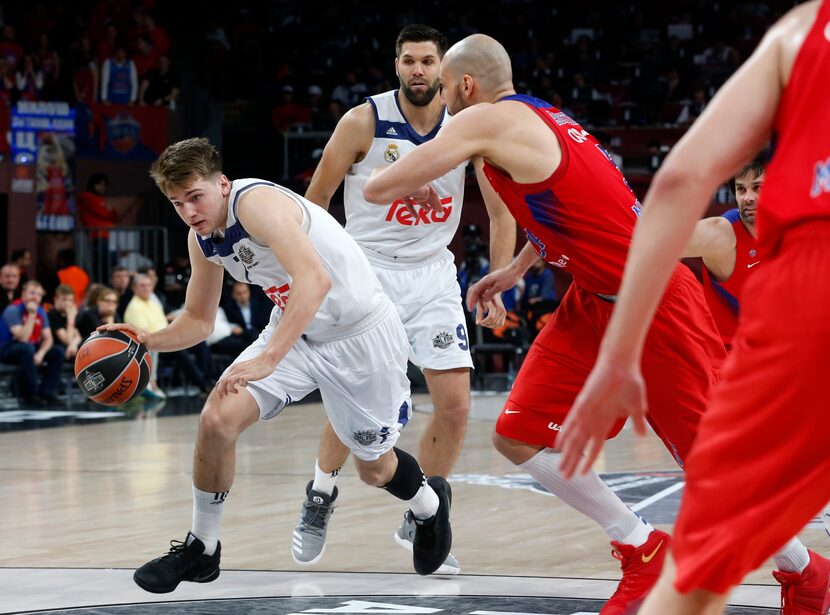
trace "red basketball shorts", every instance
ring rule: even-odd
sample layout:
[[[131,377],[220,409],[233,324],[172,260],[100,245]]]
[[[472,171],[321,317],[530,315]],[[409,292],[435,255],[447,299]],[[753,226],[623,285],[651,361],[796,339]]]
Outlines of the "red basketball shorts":
[[[723,594],[794,536],[830,499],[830,404],[827,399],[830,373],[830,221],[804,223],[787,231],[776,255],[765,256],[764,267],[747,281],[742,297],[742,310],[733,348],[700,427],[699,438],[687,463],[687,483],[676,528],[673,549],[677,567],[676,589],[684,593],[698,588]]]
[[[678,264],[658,310],[644,349],[642,367],[647,389],[650,424],[681,467],[696,436],[699,422],[706,406],[707,397],[725,357],[725,349],[705,302],[700,284],[688,268]],[[573,284],[554,315],[534,342],[520,370],[506,404],[496,424],[496,432],[504,437],[551,448],[558,431],[596,361],[599,345],[613,309],[613,304]],[[624,425],[620,420],[608,437],[614,437]]]

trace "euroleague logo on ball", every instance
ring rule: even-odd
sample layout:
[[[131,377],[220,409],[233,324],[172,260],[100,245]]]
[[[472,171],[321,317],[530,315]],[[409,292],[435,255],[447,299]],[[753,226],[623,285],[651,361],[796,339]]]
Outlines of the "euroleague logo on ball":
[[[103,387],[105,380],[104,376],[99,372],[87,372],[83,380],[82,387],[89,394],[94,394],[100,391]]]

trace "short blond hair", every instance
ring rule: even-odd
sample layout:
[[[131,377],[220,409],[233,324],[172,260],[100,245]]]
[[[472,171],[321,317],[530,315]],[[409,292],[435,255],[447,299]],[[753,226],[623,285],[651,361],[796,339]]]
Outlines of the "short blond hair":
[[[173,190],[182,188],[201,178],[208,179],[222,172],[222,166],[221,157],[217,149],[205,138],[192,138],[177,142],[167,147],[153,164],[150,169],[150,175],[161,191],[166,194]]]

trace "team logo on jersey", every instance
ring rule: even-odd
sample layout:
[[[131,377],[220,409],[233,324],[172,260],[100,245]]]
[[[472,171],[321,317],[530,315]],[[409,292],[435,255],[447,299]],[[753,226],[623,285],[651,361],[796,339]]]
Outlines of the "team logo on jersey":
[[[452,333],[445,331],[441,331],[432,339],[433,347],[441,349],[445,349],[449,347],[454,343],[455,339]]]
[[[756,249],[752,248],[753,249],[750,249],[748,253],[749,257],[754,258],[757,254],[757,253]]]
[[[400,152],[396,144],[389,144],[384,154],[384,158],[388,163],[392,163],[396,161],[400,156]]]
[[[238,248],[238,255],[242,262],[246,265],[250,265],[255,257],[253,250],[245,244],[240,244]]]
[[[415,226],[421,224],[443,223],[448,220],[452,212],[452,197],[444,197],[439,200],[444,207],[442,213],[417,206],[415,208],[415,215],[411,212],[404,201],[399,199],[391,204],[385,219],[388,222],[395,221],[404,226]]]
[[[364,446],[371,444],[377,440],[378,436],[378,432],[375,430],[361,430],[353,433],[353,439],[358,443]]]
[[[277,287],[276,285],[264,290],[265,294],[271,299],[274,304],[284,311],[286,307],[290,291],[290,287],[287,283]]]
[[[813,185],[810,193],[811,197],[816,198],[822,194],[830,191],[830,157],[828,157],[826,161],[819,160],[815,166]]]

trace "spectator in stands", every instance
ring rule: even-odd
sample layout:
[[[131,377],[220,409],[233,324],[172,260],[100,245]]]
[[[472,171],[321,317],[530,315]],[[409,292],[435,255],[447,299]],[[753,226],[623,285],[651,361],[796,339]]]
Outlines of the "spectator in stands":
[[[171,109],[175,109],[180,92],[180,77],[171,70],[169,57],[165,54],[158,57],[158,67],[148,71],[141,81],[139,99],[139,105],[165,106]]]
[[[345,75],[345,82],[333,89],[330,99],[340,101],[344,109],[349,109],[359,104],[364,100],[368,93],[368,88],[366,84],[358,80],[355,70],[348,70]]]
[[[153,46],[149,36],[145,34],[141,34],[138,38],[137,43],[137,52],[130,57],[136,68],[137,77],[140,82],[149,71],[157,69],[159,65],[159,57]]]
[[[0,56],[0,106],[11,107],[16,100],[17,95],[16,92],[14,71],[13,66],[7,58]]]
[[[20,296],[20,271],[17,265],[13,263],[7,263],[0,268],[0,310],[5,310],[6,307]]]
[[[2,32],[0,32],[0,57],[6,58],[12,67],[16,67],[24,55],[24,49],[17,39],[15,28],[9,24],[5,24],[2,28]]]
[[[18,69],[15,75],[15,84],[17,92],[17,100],[34,101],[42,100],[42,91],[44,84],[44,77],[42,72],[36,64],[34,57],[30,54],[25,54],[18,64]]]
[[[131,272],[125,267],[119,265],[113,268],[110,277],[110,285],[118,295],[119,298],[117,311],[120,319],[122,320],[127,306],[133,295],[131,287]]]
[[[186,253],[180,253],[175,256],[172,262],[168,263],[165,268],[164,277],[164,291],[171,306],[175,308],[181,307],[184,303],[185,299],[187,285],[190,279],[191,273],[191,267],[189,257]]]
[[[524,287],[521,302],[529,330],[531,339],[534,339],[547,319],[546,317],[555,311],[559,303],[555,287],[555,278],[553,272],[542,259],[538,259],[524,275]]]
[[[231,326],[230,335],[225,338],[214,343],[213,351],[231,355],[235,357],[256,339],[267,324],[270,315],[263,305],[251,301],[250,285],[240,282],[235,282],[232,289],[231,297],[222,307],[227,320]]]
[[[95,48],[97,63],[102,66],[107,60],[113,56],[118,45],[119,34],[117,26],[113,23],[109,23],[106,27],[103,37],[97,38]]]
[[[42,285],[37,280],[30,280],[23,286],[21,297],[6,307],[0,319],[0,362],[18,366],[18,387],[19,395],[24,406],[31,407],[40,405],[36,393],[48,404],[58,403],[57,393],[60,382],[60,374],[64,359],[63,352],[54,346],[52,333],[48,317],[41,304],[44,293]],[[39,388],[37,381],[38,368],[42,368],[43,374]]]
[[[73,360],[82,341],[77,325],[78,308],[74,300],[74,288],[65,284],[61,284],[55,290],[53,307],[48,313],[49,323],[53,333],[55,347],[63,352],[64,356],[67,360]]]
[[[286,132],[293,127],[302,125],[303,126],[308,125],[310,121],[310,108],[306,105],[296,101],[294,97],[294,88],[290,85],[283,85],[281,91],[281,103],[273,107],[272,114],[272,125],[281,132]]]
[[[708,103],[708,98],[705,86],[699,84],[693,89],[691,101],[685,103],[680,113],[677,118],[676,123],[682,125],[688,125],[694,122],[703,111]]]
[[[108,204],[105,197],[108,187],[108,175],[98,172],[92,174],[87,181],[86,188],[78,197],[78,212],[80,224],[87,229],[87,236],[90,242],[93,261],[93,271],[100,273],[95,279],[108,279],[114,261],[115,253],[110,251],[109,244],[109,229],[115,227],[118,221],[118,212]]]
[[[309,85],[308,92],[309,122],[311,130],[321,130],[320,125],[325,122],[328,112],[322,96],[322,88],[318,85]]]
[[[86,308],[81,311],[76,320],[76,325],[82,340],[86,340],[99,326],[123,321],[117,312],[119,298],[118,293],[111,288],[103,286],[95,294],[91,294]]]
[[[106,104],[126,104],[130,105],[136,102],[138,97],[138,78],[135,64],[127,55],[124,45],[118,44],[115,48],[114,54],[103,63],[101,74],[101,86],[100,101]]]
[[[117,263],[117,265],[126,268],[131,272],[136,272],[142,267],[153,267],[154,265],[152,260],[137,250],[130,249],[120,251]]]
[[[59,88],[61,73],[61,64],[60,57],[56,49],[51,46],[49,36],[46,32],[40,33],[39,44],[36,56],[37,63],[42,73],[43,85],[43,100],[51,101],[60,100],[60,93]]]
[[[144,12],[142,18],[142,23],[141,25],[142,33],[148,37],[157,54],[162,55],[168,55],[170,50],[169,36],[165,28],[157,24],[155,16],[150,12]]]
[[[137,274],[133,277],[132,286],[133,296],[128,305],[124,314],[124,321],[148,332],[154,332],[166,327],[168,322],[160,301],[153,298],[153,286],[151,278],[144,274]],[[155,350],[151,355],[153,369],[151,375],[149,384],[145,392],[147,397],[151,398],[164,399],[167,395],[158,387],[157,378],[159,353]]]
[[[58,252],[57,259],[57,276],[60,284],[67,285],[73,289],[75,294],[75,302],[77,306],[81,305],[82,301],[90,282],[90,278],[87,272],[77,265],[75,249],[67,248]]]
[[[28,281],[29,277],[28,273],[32,263],[32,259],[31,250],[27,248],[18,248],[11,251],[10,262],[18,267],[19,273],[19,288]]]
[[[93,104],[98,100],[99,74],[98,64],[93,54],[91,39],[88,33],[82,33],[73,54],[71,70],[73,91],[77,102],[88,106]]]

